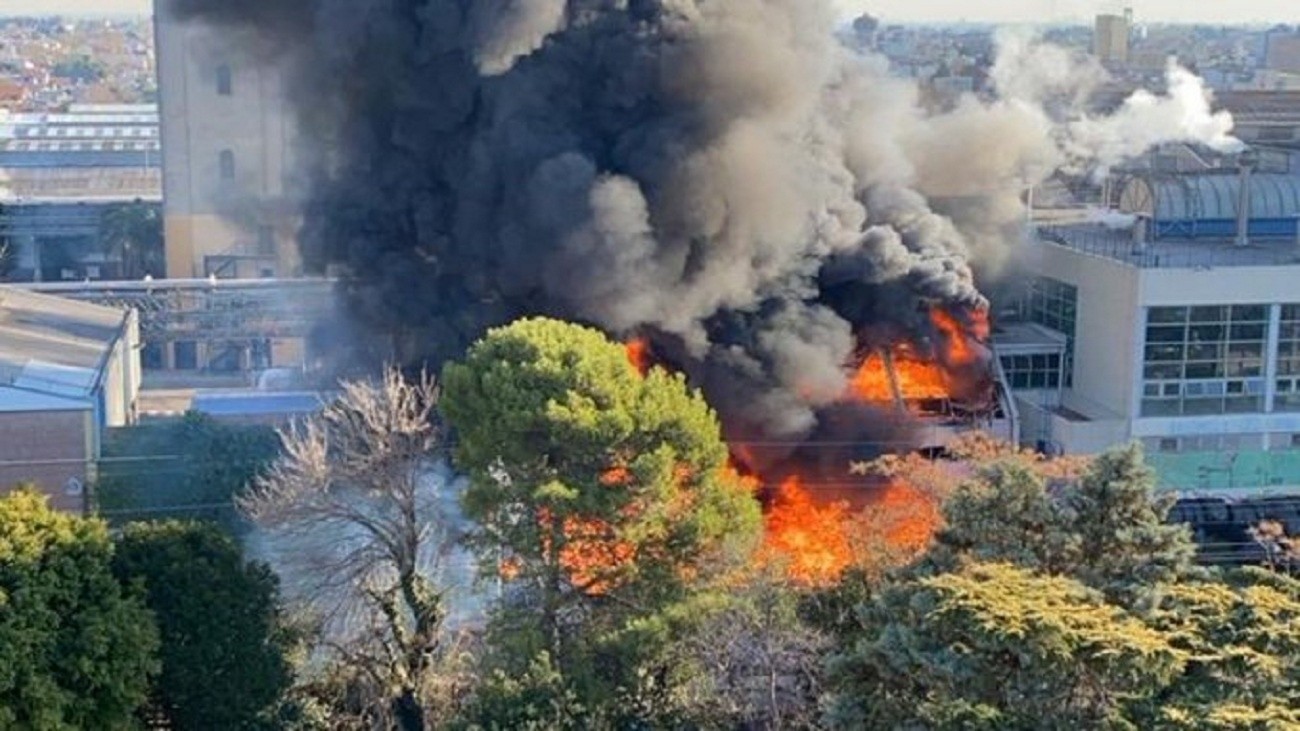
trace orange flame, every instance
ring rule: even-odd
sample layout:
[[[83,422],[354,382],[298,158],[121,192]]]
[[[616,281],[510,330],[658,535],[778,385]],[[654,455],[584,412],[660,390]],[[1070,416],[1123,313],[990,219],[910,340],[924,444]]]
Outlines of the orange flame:
[[[900,395],[905,400],[915,400],[945,398],[950,392],[947,375],[939,364],[920,360],[907,345],[897,345],[891,351],[894,373]],[[857,400],[881,403],[894,402],[894,394],[885,360],[881,355],[874,353],[867,357],[850,380],[850,395]]]
[[[839,502],[823,506],[816,505],[798,477],[790,477],[781,484],[765,517],[764,555],[768,561],[783,563],[790,578],[804,585],[825,585],[836,581],[852,561],[852,551],[845,531],[848,508],[847,504]]]
[[[628,360],[640,373],[643,377],[647,374],[652,366],[649,349],[649,342],[644,338],[636,338],[625,343],[625,348]]]

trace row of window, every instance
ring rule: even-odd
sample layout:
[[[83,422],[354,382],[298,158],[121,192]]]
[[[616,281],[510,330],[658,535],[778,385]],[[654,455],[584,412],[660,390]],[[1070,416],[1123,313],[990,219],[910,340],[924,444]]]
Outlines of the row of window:
[[[1224,306],[1160,307],[1148,309],[1144,350],[1142,416],[1203,415],[1262,412],[1265,407],[1265,380],[1271,308],[1265,304]],[[1300,305],[1283,306],[1282,327],[1289,336],[1279,342],[1278,375],[1300,375]],[[1278,379],[1274,410],[1300,412],[1300,393],[1296,392],[1296,379]]]
[[[1056,388],[1060,387],[1061,383],[1062,360],[1060,354],[1040,354],[1036,355],[1025,355],[1005,356],[1000,360],[1010,386],[1013,390]]]
[[[1067,340],[1065,354],[1061,365],[1059,381],[1066,386],[1072,385],[1074,348],[1076,329],[1078,291],[1075,286],[1047,277],[1037,277],[1030,282],[1029,289],[1021,303],[1020,314],[1027,321],[1039,324],[1066,335]]]

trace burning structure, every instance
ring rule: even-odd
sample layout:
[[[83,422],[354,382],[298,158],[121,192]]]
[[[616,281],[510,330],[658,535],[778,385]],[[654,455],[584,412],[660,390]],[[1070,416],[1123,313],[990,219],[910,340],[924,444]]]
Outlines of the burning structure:
[[[1213,113],[1196,77],[1172,68],[1167,95],[1137,94],[1108,117],[1089,116],[1081,102],[1105,74],[1095,63],[1017,36],[1006,36],[992,75],[996,93],[937,112],[923,108],[913,83],[891,77],[883,60],[847,47],[835,34],[841,20],[828,0],[158,0],[169,17],[238,30],[254,59],[283,66],[312,156],[310,201],[300,243],[307,267],[337,274],[352,305],[353,329],[340,338],[350,352],[434,364],[457,355],[489,326],[535,313],[592,323],[617,336],[638,338],[642,353],[686,373],[717,408],[738,455],[765,476],[790,464],[844,465],[866,452],[942,445],[944,432],[990,423],[1012,430],[1014,420],[987,346],[987,303],[975,282],[1001,276],[1023,231],[1022,189],[1060,169],[1110,164],[1165,138],[1227,145],[1231,119]]]

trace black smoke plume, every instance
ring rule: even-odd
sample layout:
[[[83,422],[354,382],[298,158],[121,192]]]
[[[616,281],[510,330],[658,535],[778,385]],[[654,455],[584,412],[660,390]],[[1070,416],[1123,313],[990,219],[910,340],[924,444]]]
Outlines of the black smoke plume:
[[[924,307],[939,304],[959,311],[983,306],[972,267],[995,272],[1019,238],[1020,194],[1027,180],[1076,155],[1034,99],[968,101],[940,115],[925,112],[914,84],[889,77],[884,61],[851,51],[836,39],[837,20],[828,0],[172,0],[170,10],[183,19],[254,31],[286,71],[301,119],[311,184],[300,241],[307,266],[340,276],[360,332],[384,335],[386,349],[403,361],[440,361],[456,356],[487,328],[530,313],[591,322],[616,335],[641,332],[673,351],[673,360],[702,384],[733,432],[796,440],[819,432],[819,414],[843,394],[858,335],[869,325],[890,321],[905,330],[925,324]]]

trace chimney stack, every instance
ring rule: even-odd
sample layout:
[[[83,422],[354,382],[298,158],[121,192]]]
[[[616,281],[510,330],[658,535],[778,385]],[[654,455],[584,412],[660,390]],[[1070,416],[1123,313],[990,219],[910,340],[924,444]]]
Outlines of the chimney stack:
[[[1234,244],[1239,247],[1249,246],[1249,226],[1251,215],[1251,195],[1250,187],[1253,168],[1257,162],[1255,155],[1249,149],[1238,157],[1239,179],[1239,187],[1237,205],[1236,237]]]

